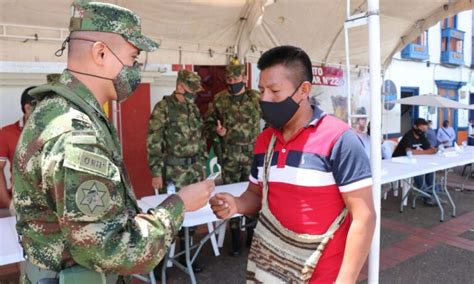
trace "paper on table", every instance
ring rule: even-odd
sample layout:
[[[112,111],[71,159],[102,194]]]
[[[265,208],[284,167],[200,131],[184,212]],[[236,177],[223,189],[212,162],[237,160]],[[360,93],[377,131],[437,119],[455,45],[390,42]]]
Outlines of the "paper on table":
[[[392,158],[391,161],[395,163],[410,164],[416,164],[417,162],[417,160],[413,158],[410,159],[406,157],[394,157],[396,158]]]
[[[450,151],[449,152],[447,151],[443,153],[443,156],[446,157],[456,157],[460,155],[456,152]]]

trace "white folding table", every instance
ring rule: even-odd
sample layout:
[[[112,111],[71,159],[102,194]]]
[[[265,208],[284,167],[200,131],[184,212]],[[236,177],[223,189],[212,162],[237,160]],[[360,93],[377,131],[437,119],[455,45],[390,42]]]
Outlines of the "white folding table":
[[[1,239],[2,244],[0,247],[0,266],[19,262],[24,261],[23,252],[22,248],[19,242],[19,238],[16,229],[16,217],[13,216],[9,217],[0,218],[0,231],[2,236]]]
[[[407,157],[401,157],[385,160],[382,161],[382,184],[402,180],[403,186],[402,203],[400,207],[400,211],[403,211],[403,206],[407,205],[406,200],[410,191],[415,191],[421,195],[427,194],[412,185],[411,182],[405,181],[414,177],[430,173],[436,174],[437,171],[444,171],[444,180],[442,188],[443,192],[447,195],[449,202],[452,207],[452,215],[455,216],[456,212],[456,207],[446,187],[447,171],[448,169],[472,163],[474,162],[474,146],[464,147],[463,152],[459,153],[455,152],[453,148],[447,149],[443,155],[434,154],[430,155],[415,155],[413,159],[417,162],[414,163],[410,162]],[[440,221],[444,221],[444,209],[440,202],[434,186],[431,190],[440,210]],[[434,180],[435,182],[436,175],[434,175]],[[436,185],[434,181],[432,185]]]
[[[192,266],[204,244],[210,239],[214,244],[215,248],[215,235],[219,232],[219,245],[222,245],[225,228],[226,220],[221,220],[216,217],[209,204],[194,212],[186,212],[182,226],[184,230],[185,238],[185,250],[171,256],[169,250],[164,259],[162,271],[162,283],[166,283],[166,270],[169,261],[189,275],[192,283],[196,283],[196,279],[193,271]],[[217,186],[212,194],[221,193],[229,193],[235,196],[240,196],[247,188],[249,182],[243,182],[227,185]],[[144,197],[137,202],[144,212],[148,211],[151,208],[155,208],[169,196],[164,194],[162,195],[157,195]],[[191,245],[189,232],[189,228],[208,223],[209,233],[196,244]],[[186,267],[174,259],[184,254],[185,255],[186,261]],[[218,225],[214,228],[209,226],[212,222],[218,222]],[[190,252],[195,249],[194,255]],[[232,217],[240,216],[239,214]]]

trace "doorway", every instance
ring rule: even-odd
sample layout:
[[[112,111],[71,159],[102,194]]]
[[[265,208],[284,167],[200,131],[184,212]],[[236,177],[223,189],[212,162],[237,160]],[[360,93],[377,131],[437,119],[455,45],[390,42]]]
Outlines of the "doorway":
[[[405,105],[401,104],[401,116],[400,127],[401,135],[403,135],[411,129],[413,125],[416,118],[418,118],[419,112],[419,106]],[[417,87],[401,87],[401,99],[413,96],[415,96],[419,95],[419,88]]]

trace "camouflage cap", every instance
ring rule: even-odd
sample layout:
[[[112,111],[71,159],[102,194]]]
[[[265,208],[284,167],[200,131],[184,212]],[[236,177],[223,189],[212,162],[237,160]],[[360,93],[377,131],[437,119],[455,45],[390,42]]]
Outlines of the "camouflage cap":
[[[226,66],[226,75],[227,77],[236,76],[245,75],[245,65],[241,64],[235,65],[231,64]]]
[[[92,31],[116,33],[122,35],[126,40],[139,49],[145,51],[155,51],[159,46],[158,44],[141,33],[141,20],[139,16],[131,10],[115,5],[107,3],[80,1],[75,0],[72,6],[72,15],[69,28],[70,32],[79,31]]]
[[[52,74],[47,74],[46,79],[47,79],[47,83],[58,82],[60,78],[61,74],[57,73],[50,73]]]
[[[190,91],[194,92],[198,92],[203,90],[202,86],[201,85],[201,78],[197,73],[186,70],[179,70],[178,75],[177,82],[180,82],[184,84]]]

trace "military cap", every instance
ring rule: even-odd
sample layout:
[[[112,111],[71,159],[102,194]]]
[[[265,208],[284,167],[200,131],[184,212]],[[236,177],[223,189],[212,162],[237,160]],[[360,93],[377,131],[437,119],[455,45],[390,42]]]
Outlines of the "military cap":
[[[46,76],[47,80],[47,84],[48,83],[58,82],[60,78],[61,74],[55,73],[51,73]]]
[[[127,41],[139,49],[145,51],[154,51],[160,46],[155,42],[141,33],[141,19],[137,14],[130,10],[113,4],[96,2],[80,1],[75,0],[72,6],[72,15],[69,28],[70,32],[79,31],[87,31],[108,32],[122,35]]]
[[[201,78],[197,73],[186,70],[181,70],[178,72],[178,76],[177,81],[182,83],[193,92],[198,92],[204,89],[202,87],[201,84]]]
[[[227,77],[244,75],[245,73],[245,65],[241,64],[233,65],[235,64],[230,64],[226,66],[226,75]]]

